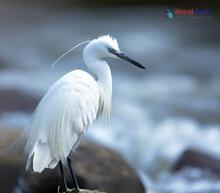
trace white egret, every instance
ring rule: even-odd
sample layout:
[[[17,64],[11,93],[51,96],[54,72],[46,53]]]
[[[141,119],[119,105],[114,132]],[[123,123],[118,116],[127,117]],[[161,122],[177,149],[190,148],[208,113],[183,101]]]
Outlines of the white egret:
[[[83,50],[83,59],[87,67],[94,73],[96,77],[91,76],[89,73],[81,70],[75,70],[68,73],[54,83],[49,89],[38,105],[34,113],[30,122],[27,126],[27,142],[26,149],[29,155],[27,160],[26,169],[31,168],[36,172],[41,172],[46,168],[54,169],[59,162],[61,172],[62,182],[61,192],[65,192],[68,191],[64,174],[63,165],[68,165],[73,182],[73,192],[80,192],[79,187],[75,176],[71,166],[71,160],[70,155],[71,151],[76,149],[79,144],[83,134],[96,118],[103,114],[110,115],[112,92],[112,78],[110,69],[107,63],[104,59],[108,57],[116,58],[120,58],[129,62],[143,69],[145,67],[133,60],[126,55],[121,53],[116,39],[106,35],[90,41]]]

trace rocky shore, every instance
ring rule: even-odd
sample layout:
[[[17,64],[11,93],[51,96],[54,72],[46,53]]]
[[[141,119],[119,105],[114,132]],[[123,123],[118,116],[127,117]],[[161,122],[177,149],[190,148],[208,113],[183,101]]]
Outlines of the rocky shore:
[[[133,168],[127,163],[124,160],[119,154],[101,145],[91,141],[83,140],[76,152],[72,154],[75,171],[81,188],[92,189],[90,190],[97,189],[103,192],[112,193],[144,193],[145,191],[141,182]],[[59,168],[52,170],[46,170],[40,174],[24,171],[25,157],[24,155],[19,161],[17,161],[19,153],[15,152],[12,147],[1,153],[0,166],[0,170],[2,174],[8,174],[6,175],[1,175],[0,178],[1,183],[0,184],[0,192],[9,193],[15,191],[22,193],[56,193],[58,185],[60,184],[60,177]],[[13,140],[17,134],[13,131],[6,130],[1,129],[1,138],[3,139],[0,144]],[[67,170],[66,172],[68,185],[71,186],[70,176]],[[91,193],[95,193],[93,190]]]

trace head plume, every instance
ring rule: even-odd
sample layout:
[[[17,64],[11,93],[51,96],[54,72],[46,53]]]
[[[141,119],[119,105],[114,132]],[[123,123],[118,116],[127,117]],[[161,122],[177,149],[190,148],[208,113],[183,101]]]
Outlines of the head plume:
[[[96,39],[101,40],[102,40],[109,44],[110,45],[112,45],[110,46],[116,50],[119,50],[119,48],[118,44],[117,39],[109,35],[105,35],[101,36]]]

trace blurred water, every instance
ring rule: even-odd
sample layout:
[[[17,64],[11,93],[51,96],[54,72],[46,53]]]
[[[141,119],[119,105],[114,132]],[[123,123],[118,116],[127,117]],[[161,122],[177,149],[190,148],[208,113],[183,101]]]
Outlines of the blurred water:
[[[181,173],[174,176],[169,173],[169,169],[187,147],[192,147],[204,151],[219,157],[220,153],[220,121],[219,117],[220,111],[220,75],[219,53],[220,49],[219,38],[220,27],[218,18],[206,19],[166,20],[162,15],[164,8],[100,9],[94,11],[88,10],[54,9],[5,5],[0,8],[0,23],[1,27],[0,36],[0,89],[18,89],[34,96],[42,96],[54,81],[70,70],[77,68],[85,69],[80,55],[82,48],[76,51],[68,56],[51,71],[50,66],[63,52],[77,43],[105,34],[110,34],[117,37],[122,50],[140,61],[147,67],[147,71],[141,71],[132,66],[121,61],[108,60],[113,72],[113,106],[112,119],[108,127],[103,120],[97,122],[89,131],[87,136],[92,138],[118,151],[135,167],[146,184],[152,192],[194,192],[201,193],[205,191],[213,193],[213,180],[202,178],[198,171],[198,179],[188,183],[186,176]],[[22,128],[30,115],[26,112],[17,111],[1,113],[0,122],[1,127]],[[220,191],[220,187],[217,183],[214,191]],[[190,176],[193,169],[186,174]]]

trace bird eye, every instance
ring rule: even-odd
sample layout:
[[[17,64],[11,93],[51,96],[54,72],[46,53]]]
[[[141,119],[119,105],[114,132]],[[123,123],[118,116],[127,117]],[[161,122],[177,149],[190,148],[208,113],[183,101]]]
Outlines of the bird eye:
[[[114,54],[115,52],[115,50],[114,49],[109,47],[108,50],[110,53]]]

